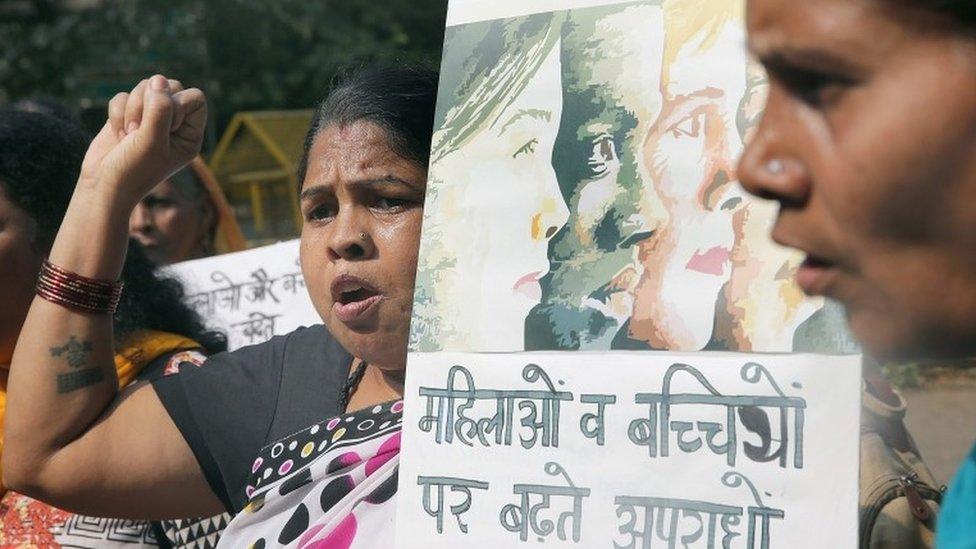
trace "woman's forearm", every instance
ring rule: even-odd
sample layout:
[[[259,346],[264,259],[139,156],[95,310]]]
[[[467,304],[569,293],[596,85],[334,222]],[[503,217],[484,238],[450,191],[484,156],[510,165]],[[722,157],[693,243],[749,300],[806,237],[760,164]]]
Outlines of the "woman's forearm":
[[[119,387],[115,367],[111,314],[107,313],[81,313],[35,296],[20,334],[10,367],[2,459],[4,479],[11,487],[33,494],[52,494],[67,486],[86,486],[75,482],[80,474],[95,478],[125,466],[92,459],[89,429],[97,420],[120,427],[138,423],[136,418],[118,418],[110,407]],[[118,94],[109,104],[109,120],[90,145],[81,168],[78,184],[50,253],[49,261],[59,268],[90,279],[116,282],[122,270],[127,239],[127,220],[134,206],[153,186],[186,163],[199,152],[206,116],[206,102],[199,89],[183,90],[181,84],[158,75],[139,83],[130,94]],[[128,429],[99,429],[100,444],[125,448]],[[80,460],[87,462],[89,471],[79,471],[74,464]],[[81,290],[99,292],[98,284]]]
[[[8,383],[8,400],[4,431],[3,468],[5,480],[12,481],[15,489],[20,484],[32,484],[57,452],[80,435],[100,416],[116,395],[118,384],[114,360],[114,349],[111,314],[79,313],[36,296],[22,328],[12,361]],[[78,185],[49,257],[53,264],[83,276],[113,281],[119,278],[126,248],[128,212],[125,205],[99,187],[112,185],[111,181],[99,181],[97,186]]]

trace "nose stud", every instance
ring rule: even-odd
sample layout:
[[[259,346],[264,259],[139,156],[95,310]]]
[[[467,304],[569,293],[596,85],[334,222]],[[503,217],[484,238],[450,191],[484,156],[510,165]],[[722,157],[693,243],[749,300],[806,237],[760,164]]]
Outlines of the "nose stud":
[[[785,166],[783,162],[779,159],[771,159],[765,164],[764,168],[766,172],[772,175],[778,175],[782,174],[785,170]]]
[[[359,236],[361,240],[366,241],[368,237],[366,233],[365,232],[361,232],[360,231]]]

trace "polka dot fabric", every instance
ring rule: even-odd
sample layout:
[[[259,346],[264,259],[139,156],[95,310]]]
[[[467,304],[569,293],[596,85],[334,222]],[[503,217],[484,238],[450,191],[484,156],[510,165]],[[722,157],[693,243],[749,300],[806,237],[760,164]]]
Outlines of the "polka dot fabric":
[[[275,547],[333,549],[392,547],[400,440],[402,401],[394,401],[325,420],[267,446],[253,462],[246,492],[248,501],[242,512],[236,516],[221,538],[220,547]]]

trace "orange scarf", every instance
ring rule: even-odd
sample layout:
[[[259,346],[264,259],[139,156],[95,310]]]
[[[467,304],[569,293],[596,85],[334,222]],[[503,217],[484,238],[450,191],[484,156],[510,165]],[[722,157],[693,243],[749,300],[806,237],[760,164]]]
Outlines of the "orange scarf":
[[[202,348],[200,344],[193,340],[182,336],[166,332],[147,330],[132,333],[118,348],[114,358],[120,389],[131,383],[144,367],[157,358],[172,351]],[[3,438],[2,426],[5,411],[8,370],[0,370],[0,452],[2,452]],[[6,493],[6,489],[0,482],[0,498]]]

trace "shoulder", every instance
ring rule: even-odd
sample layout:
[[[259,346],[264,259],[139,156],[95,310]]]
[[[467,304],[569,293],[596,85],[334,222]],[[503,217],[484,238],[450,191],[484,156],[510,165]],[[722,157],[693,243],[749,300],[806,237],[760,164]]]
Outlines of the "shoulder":
[[[251,367],[272,368],[281,368],[287,356],[314,352],[327,347],[332,340],[331,334],[321,325],[315,325],[308,327],[300,327],[289,333],[275,336],[264,342],[246,346],[230,351],[225,351],[206,357],[201,361],[199,356],[187,354],[180,356],[174,356],[170,359],[177,362],[173,369],[178,371],[187,366],[202,367],[201,371],[210,371],[217,367],[230,367],[247,368]]]
[[[277,335],[264,342],[242,347],[235,350],[216,354],[212,358],[224,356],[236,358],[283,353],[287,350],[309,350],[319,348],[325,349],[338,344],[323,324],[318,324],[310,326],[302,326],[286,334]]]
[[[314,347],[326,350],[342,349],[342,347],[329,331],[323,324],[317,324],[310,326],[303,326],[298,328],[287,334],[273,337],[268,343],[272,343],[284,347],[290,347],[307,348]]]
[[[281,358],[279,393],[280,397],[276,407],[275,421],[270,433],[272,441],[338,412],[340,399],[340,389],[349,373],[352,357],[334,338],[324,326],[318,325],[293,332],[283,346]]]
[[[202,398],[213,399],[215,390],[222,389],[220,398],[233,399],[245,395],[258,395],[265,400],[275,401],[284,381],[285,390],[294,389],[294,380],[305,384],[316,381],[323,376],[331,377],[332,370],[342,373],[351,358],[322,324],[306,327],[301,327],[287,334],[279,335],[264,342],[205,357],[193,351],[177,353],[167,359],[166,374],[176,374],[163,377],[171,378],[181,378],[179,382],[164,383],[159,385],[178,385],[191,394],[199,393]]]
[[[312,370],[339,371],[346,375],[351,356],[332,335],[324,325],[318,324],[307,327],[301,327],[285,335],[273,338],[268,343],[274,346],[274,350],[283,370],[294,373]]]

